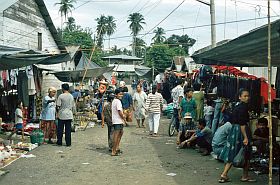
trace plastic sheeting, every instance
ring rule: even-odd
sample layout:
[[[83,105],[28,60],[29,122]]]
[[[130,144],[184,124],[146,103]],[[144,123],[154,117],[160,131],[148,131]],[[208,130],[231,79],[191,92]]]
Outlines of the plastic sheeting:
[[[100,68],[88,69],[87,72],[84,68],[84,70],[66,71],[57,72],[51,73],[54,74],[60,81],[65,82],[81,82],[84,75],[86,72],[85,79],[89,79],[101,76],[102,75],[105,73],[112,71],[114,67],[98,67]]]
[[[50,65],[65,62],[70,60],[70,57],[68,53],[62,54],[50,55],[52,54],[44,54],[36,52],[32,50],[25,50],[25,49],[9,47],[0,45],[0,70],[6,70],[15,69],[36,64]]]

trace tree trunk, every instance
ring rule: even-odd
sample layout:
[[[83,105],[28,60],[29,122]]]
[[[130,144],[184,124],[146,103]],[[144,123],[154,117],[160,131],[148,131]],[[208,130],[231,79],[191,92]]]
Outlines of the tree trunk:
[[[136,37],[137,36],[133,35],[133,39],[132,48],[132,56],[135,56],[135,51],[136,45],[135,41],[136,43]]]

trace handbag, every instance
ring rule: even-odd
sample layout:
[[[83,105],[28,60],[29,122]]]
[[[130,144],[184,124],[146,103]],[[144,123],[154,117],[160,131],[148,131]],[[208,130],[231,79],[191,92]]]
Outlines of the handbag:
[[[234,167],[243,168],[245,164],[245,148],[243,145],[237,154],[234,158],[233,161],[233,165]]]

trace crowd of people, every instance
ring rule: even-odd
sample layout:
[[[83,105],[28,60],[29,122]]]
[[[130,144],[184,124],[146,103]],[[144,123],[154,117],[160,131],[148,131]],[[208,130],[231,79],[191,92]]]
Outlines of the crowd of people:
[[[123,126],[129,126],[129,123],[132,122],[132,115],[134,112],[134,117],[136,120],[138,129],[141,127],[146,128],[145,120],[148,116],[149,127],[151,136],[156,137],[158,133],[161,112],[163,101],[161,94],[157,92],[157,85],[152,86],[152,91],[148,95],[144,92],[142,87],[142,83],[138,83],[136,86],[136,90],[132,96],[128,91],[128,89],[125,84],[121,84],[114,92],[107,95],[107,100],[104,104],[102,114],[102,127],[106,122],[108,130],[108,140],[109,150],[112,156],[119,156],[122,152],[120,149],[120,143],[123,133]]]
[[[65,138],[66,146],[69,147],[71,146],[71,125],[76,109],[74,98],[70,93],[70,88],[68,84],[62,84],[62,94],[55,98],[57,92],[56,88],[52,87],[48,88],[48,95],[43,98],[42,107],[42,111],[40,115],[40,128],[43,132],[44,136],[44,140],[43,144],[54,144],[54,139],[56,139],[56,143],[58,146],[62,146],[62,140],[64,131],[65,133]],[[25,119],[23,113],[23,103],[19,100],[17,104],[17,107],[15,111],[15,128],[8,137],[8,138],[12,144],[12,137],[15,133],[20,132],[24,135],[24,121]]]
[[[225,162],[225,166],[219,180],[220,183],[230,182],[229,181],[228,173],[232,166],[235,159],[242,148],[244,149],[245,153],[244,157],[243,174],[240,180],[244,182],[253,182],[256,180],[249,176],[249,162],[252,157],[252,146],[256,146],[258,157],[267,157],[269,149],[268,144],[269,133],[268,130],[268,120],[263,117],[258,120],[257,128],[252,135],[249,125],[250,120],[249,115],[248,103],[250,98],[249,91],[245,89],[240,89],[238,94],[239,100],[233,107],[231,111],[229,109],[229,101],[223,101],[219,98],[213,101],[204,93],[203,85],[194,84],[193,86],[185,85],[184,80],[180,79],[176,79],[176,86],[172,89],[171,94],[173,101],[173,115],[176,121],[175,127],[178,133],[177,138],[177,144],[181,149],[186,148],[194,148],[204,156],[207,155],[214,154],[218,160]]]
[[[256,131],[252,134],[249,125],[249,113],[248,104],[250,96],[248,90],[241,88],[238,95],[239,101],[230,113],[227,111],[228,101],[223,101],[219,98],[214,101],[205,95],[203,85],[195,84],[191,86],[185,83],[185,80],[178,78],[175,82],[174,88],[170,91],[173,102],[173,116],[175,120],[175,127],[177,131],[177,144],[181,149],[188,148],[196,149],[204,156],[208,155],[212,152],[216,155],[218,159],[225,162],[224,169],[220,176],[219,183],[229,182],[228,173],[232,166],[235,159],[241,148],[245,148],[246,154],[244,159],[243,174],[240,181],[251,182],[256,181],[248,175],[250,159],[252,155],[252,145],[256,145],[259,156],[267,155],[269,134],[268,129],[268,122],[266,118],[259,118]],[[146,82],[142,80],[133,85],[133,94],[130,94],[128,88],[124,82],[120,83],[119,87],[109,93],[103,93],[98,104],[98,110],[99,116],[102,121],[102,126],[107,125],[108,131],[108,146],[112,156],[117,156],[121,154],[120,144],[124,131],[124,126],[130,126],[133,116],[136,121],[138,128],[146,128],[145,120],[148,119],[149,131],[150,136],[157,138],[164,98],[158,91],[158,84],[152,85],[149,92],[145,92],[143,86]],[[71,124],[76,109],[76,105],[75,101],[81,96],[78,90],[70,93],[68,84],[62,84],[62,89],[63,93],[55,100],[56,90],[54,87],[49,88],[49,93],[43,100],[43,109],[40,117],[41,121],[40,127],[44,133],[45,142],[53,145],[53,139],[57,137],[57,145],[61,146],[64,128],[65,126],[65,136],[66,146],[71,146]],[[17,130],[22,129],[22,103],[19,102],[15,114],[16,126]]]

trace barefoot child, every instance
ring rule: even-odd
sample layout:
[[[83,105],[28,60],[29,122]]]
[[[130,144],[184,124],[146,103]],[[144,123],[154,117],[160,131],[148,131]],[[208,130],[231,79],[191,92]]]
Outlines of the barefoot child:
[[[16,132],[21,130],[22,134],[24,132],[23,127],[23,115],[22,110],[23,106],[21,101],[18,101],[16,110],[15,111],[15,128],[12,132],[8,137],[9,140],[11,140],[11,138]]]

